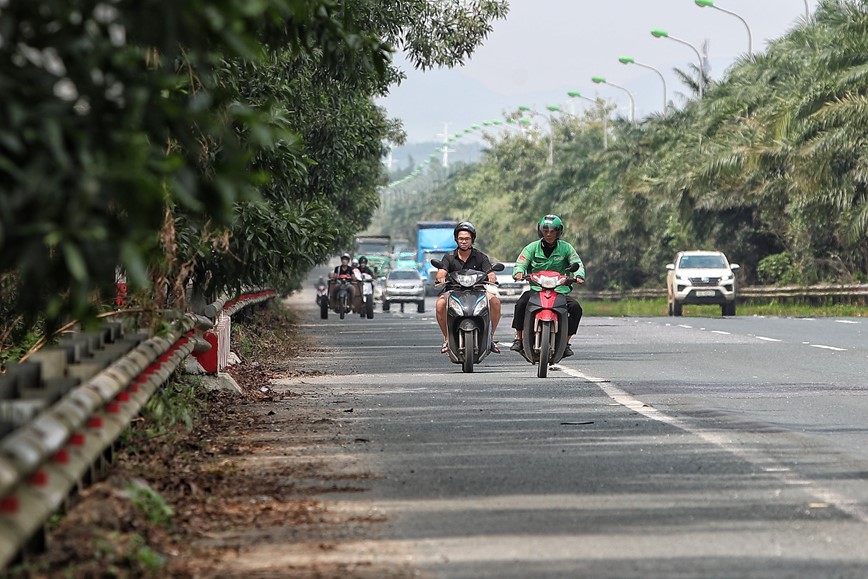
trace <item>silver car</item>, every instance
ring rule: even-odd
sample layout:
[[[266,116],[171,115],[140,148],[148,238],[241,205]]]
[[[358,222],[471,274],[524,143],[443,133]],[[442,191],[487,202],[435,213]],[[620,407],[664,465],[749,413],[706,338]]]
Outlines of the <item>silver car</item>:
[[[416,303],[418,313],[425,313],[425,283],[417,269],[402,268],[392,270],[387,274],[383,288],[382,301],[382,311],[389,311],[392,303],[397,303],[402,305],[406,303]]]

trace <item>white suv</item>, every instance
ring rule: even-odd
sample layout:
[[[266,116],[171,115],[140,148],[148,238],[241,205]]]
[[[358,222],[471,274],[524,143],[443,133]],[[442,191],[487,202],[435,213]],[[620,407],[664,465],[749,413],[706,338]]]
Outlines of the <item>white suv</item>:
[[[502,301],[517,301],[524,292],[529,291],[530,286],[526,279],[519,281],[512,279],[515,263],[511,262],[503,262],[504,270],[495,273],[498,284],[496,291]]]
[[[736,316],[736,284],[734,271],[741,267],[737,264],[730,264],[723,253],[716,251],[683,251],[676,255],[674,263],[667,264],[668,315],[681,316],[683,304],[710,305],[721,305],[722,316]]]

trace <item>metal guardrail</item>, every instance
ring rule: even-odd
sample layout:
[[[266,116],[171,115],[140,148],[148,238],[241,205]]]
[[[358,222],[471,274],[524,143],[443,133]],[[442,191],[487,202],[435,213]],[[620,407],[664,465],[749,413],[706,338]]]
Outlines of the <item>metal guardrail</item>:
[[[25,395],[33,396],[35,390],[44,390],[42,398],[24,398],[2,401],[8,409],[19,403],[38,406],[53,398],[51,390],[62,386],[64,379],[57,373],[65,373],[76,381],[75,374],[81,374],[81,383],[60,396],[58,401],[37,413],[31,420],[0,440],[0,566],[4,567],[29,546],[39,551],[44,543],[44,526],[49,517],[61,507],[73,490],[96,479],[99,472],[110,462],[114,443],[160,385],[164,383],[181,362],[194,349],[193,320],[179,319],[167,335],[146,339],[141,335],[104,344],[94,343],[95,348],[66,368],[64,357],[70,352],[62,348],[46,350],[39,360],[22,363],[28,370],[4,374],[5,383],[36,376],[40,385],[34,388],[32,384],[23,387]],[[117,359],[107,362],[113,354]]]
[[[756,286],[738,287],[736,296],[740,300],[758,298],[859,298],[868,297],[868,284],[820,284],[809,286]],[[585,291],[581,289],[578,292],[580,298],[587,300],[612,300],[632,298],[659,298],[667,296],[667,290],[663,288],[646,288],[622,291]]]
[[[46,539],[45,522],[64,505],[72,492],[98,479],[111,463],[115,442],[152,396],[191,353],[209,349],[210,345],[195,333],[212,328],[214,319],[276,296],[276,292],[264,290],[247,293],[231,301],[222,300],[206,306],[208,316],[188,314],[173,321],[166,335],[152,337],[138,332],[124,337],[122,323],[107,323],[100,331],[75,335],[32,355],[28,361],[11,366],[0,378],[0,538],[0,570],[21,555],[43,551]]]

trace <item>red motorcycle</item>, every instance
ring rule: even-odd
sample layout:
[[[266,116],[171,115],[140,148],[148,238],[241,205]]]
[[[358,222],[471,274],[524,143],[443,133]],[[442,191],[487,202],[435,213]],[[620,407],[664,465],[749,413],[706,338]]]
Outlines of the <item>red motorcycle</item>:
[[[538,377],[546,378],[549,366],[558,363],[562,358],[567,345],[568,335],[568,313],[566,295],[557,292],[555,288],[563,286],[570,286],[575,282],[575,278],[555,271],[546,270],[528,274],[527,278],[532,286],[525,316],[522,338],[522,356],[531,363],[538,365]],[[571,264],[570,272],[578,270],[579,264]],[[537,286],[541,290],[534,290],[533,286]]]

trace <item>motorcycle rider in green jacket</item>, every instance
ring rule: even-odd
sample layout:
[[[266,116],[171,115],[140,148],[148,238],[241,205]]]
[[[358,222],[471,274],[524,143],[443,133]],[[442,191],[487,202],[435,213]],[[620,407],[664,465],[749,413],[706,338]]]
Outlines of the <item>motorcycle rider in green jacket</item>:
[[[513,272],[513,279],[522,280],[526,274],[547,270],[558,272],[565,275],[573,275],[579,284],[584,283],[585,273],[583,262],[572,245],[560,239],[564,228],[562,220],[558,216],[550,214],[542,217],[538,223],[538,234],[540,239],[529,244],[523,249],[517,260]],[[516,331],[516,337],[510,349],[519,353],[522,349],[522,338],[525,313],[531,292],[524,292],[516,303],[512,326]],[[568,312],[568,341],[563,357],[574,355],[569,342],[577,331],[583,312],[581,307],[575,299],[565,294]],[[558,286],[555,291],[566,294],[572,289],[567,286]],[[579,264],[579,269],[572,274],[568,271],[569,266],[575,263]],[[539,291],[539,286],[531,285],[532,290]]]

